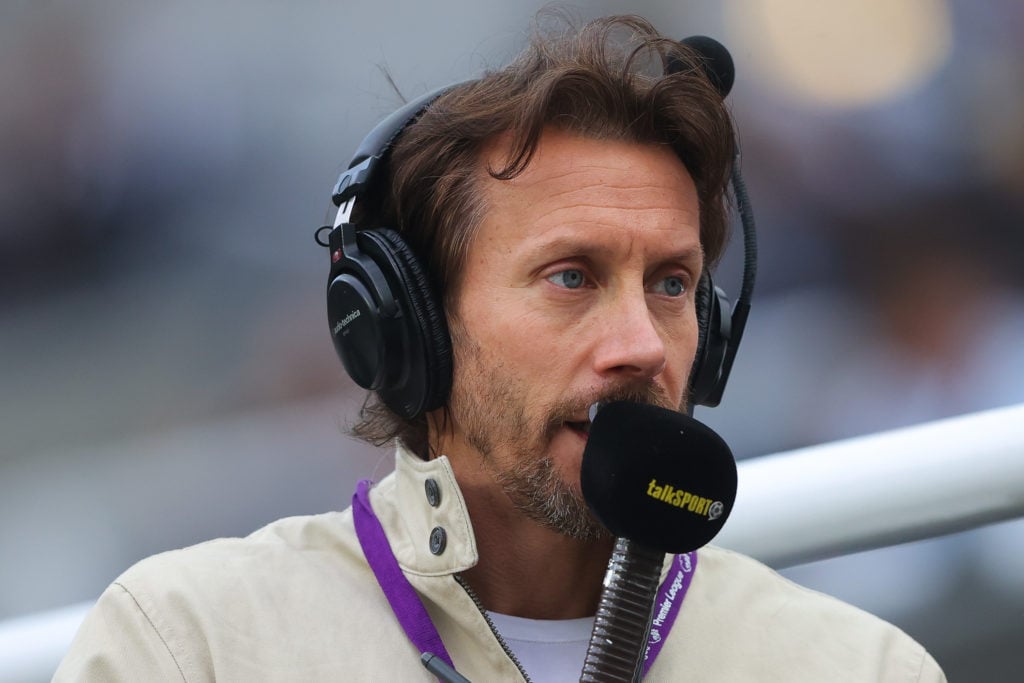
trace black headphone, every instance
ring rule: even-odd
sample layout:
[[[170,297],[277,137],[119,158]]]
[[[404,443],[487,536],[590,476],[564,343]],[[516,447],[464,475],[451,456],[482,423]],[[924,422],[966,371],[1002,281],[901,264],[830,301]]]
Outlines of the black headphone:
[[[428,272],[418,257],[394,229],[349,222],[354,201],[378,193],[382,166],[397,137],[437,99],[455,85],[423,95],[389,115],[364,138],[351,161],[334,186],[332,198],[339,210],[333,226],[322,226],[315,235],[318,243],[329,248],[331,261],[327,290],[328,321],[335,349],[349,375],[361,387],[375,391],[386,406],[403,418],[414,418],[446,404],[452,381],[452,349],[444,311]],[[756,257],[753,219],[739,172],[738,155],[732,171],[732,186],[744,226],[745,258],[743,291],[734,308],[705,270],[695,293],[699,343],[690,377],[690,405],[718,406],[745,326],[753,285]],[[681,41],[700,53],[708,77],[724,97],[733,84],[732,58],[723,46],[709,38],[698,36]],[[680,63],[670,60],[666,71],[674,72]]]

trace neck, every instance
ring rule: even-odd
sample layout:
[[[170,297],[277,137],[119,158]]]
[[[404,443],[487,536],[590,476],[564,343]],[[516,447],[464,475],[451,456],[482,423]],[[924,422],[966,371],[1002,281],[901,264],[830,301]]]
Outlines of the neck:
[[[566,619],[593,616],[596,612],[603,581],[612,547],[612,540],[582,541],[571,539],[530,519],[511,519],[507,516],[488,514],[466,496],[477,541],[479,563],[463,574],[486,608],[502,614],[537,619]]]
[[[516,508],[474,449],[448,446],[436,452],[448,455],[471,517],[479,556],[478,564],[464,573],[464,577],[487,610],[514,616],[538,619],[566,619],[593,616],[596,612],[604,577],[614,541],[611,537],[584,541],[571,538],[528,517]]]

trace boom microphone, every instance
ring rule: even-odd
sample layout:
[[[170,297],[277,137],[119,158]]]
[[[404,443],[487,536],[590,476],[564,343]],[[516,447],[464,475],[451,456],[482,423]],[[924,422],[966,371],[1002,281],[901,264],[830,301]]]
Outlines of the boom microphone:
[[[580,680],[590,683],[639,681],[665,553],[685,553],[707,544],[721,529],[734,505],[737,481],[736,465],[730,449],[714,431],[687,415],[654,406],[630,402],[614,402],[591,412],[591,425],[581,467],[582,495],[599,521],[618,537],[610,560]]]

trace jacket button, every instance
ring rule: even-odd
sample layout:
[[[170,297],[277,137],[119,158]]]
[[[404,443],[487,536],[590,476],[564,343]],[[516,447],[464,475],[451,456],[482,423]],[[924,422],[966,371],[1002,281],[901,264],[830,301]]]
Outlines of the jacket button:
[[[446,531],[441,527],[439,526],[434,528],[431,532],[429,541],[430,545],[430,551],[435,555],[440,555],[444,552],[446,545]]]
[[[424,481],[427,502],[433,507],[438,507],[441,500],[441,494],[439,486],[435,479],[429,478]]]

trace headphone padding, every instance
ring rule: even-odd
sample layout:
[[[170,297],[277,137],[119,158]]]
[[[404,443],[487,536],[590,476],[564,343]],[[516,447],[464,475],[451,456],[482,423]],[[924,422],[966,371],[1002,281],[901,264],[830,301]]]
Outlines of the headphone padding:
[[[426,382],[421,408],[417,414],[441,407],[447,401],[452,377],[452,354],[450,337],[443,308],[436,298],[430,280],[415,254],[398,233],[391,229],[381,228],[361,233],[379,238],[378,243],[389,251],[401,282],[394,285],[393,291],[410,313],[416,324],[416,334],[412,335],[408,353],[420,355],[421,359],[409,358],[411,367],[422,364]]]
[[[710,324],[713,290],[711,278],[707,273],[702,273],[695,294],[696,315],[698,327],[698,344],[695,359],[702,358],[707,345],[707,340]]]
[[[705,382],[698,381],[706,371],[705,367],[708,348],[708,338],[711,324],[714,290],[713,284],[709,274],[705,271],[699,279],[695,294],[695,304],[698,332],[698,342],[690,377],[690,405],[698,405],[706,397],[694,395],[694,391]]]

